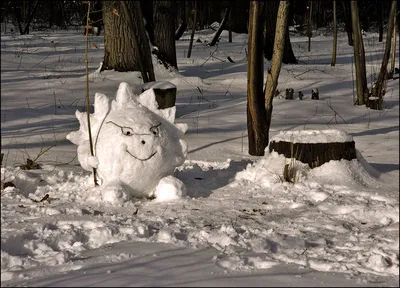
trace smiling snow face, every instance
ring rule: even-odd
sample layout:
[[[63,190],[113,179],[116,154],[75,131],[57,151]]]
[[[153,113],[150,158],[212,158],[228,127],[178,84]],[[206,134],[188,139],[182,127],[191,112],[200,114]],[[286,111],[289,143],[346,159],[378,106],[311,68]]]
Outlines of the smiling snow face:
[[[115,99],[111,102],[105,95],[96,93],[95,100],[95,113],[91,115],[91,124],[94,153],[98,161],[97,172],[102,185],[106,187],[108,183],[118,184],[128,190],[129,196],[142,197],[152,196],[157,185],[162,178],[172,174],[175,168],[184,162],[187,152],[187,144],[181,138],[186,130],[186,125],[173,124],[175,116],[175,107],[158,111],[154,93],[152,89],[146,91],[139,96],[133,95],[129,86],[125,83],[121,83]],[[78,146],[78,158],[82,167],[88,171],[92,171],[92,165],[90,160],[90,153],[87,128],[86,114],[77,111],[76,115],[80,122],[81,126],[79,131],[70,133],[66,138]],[[144,103],[146,107],[140,103]]]

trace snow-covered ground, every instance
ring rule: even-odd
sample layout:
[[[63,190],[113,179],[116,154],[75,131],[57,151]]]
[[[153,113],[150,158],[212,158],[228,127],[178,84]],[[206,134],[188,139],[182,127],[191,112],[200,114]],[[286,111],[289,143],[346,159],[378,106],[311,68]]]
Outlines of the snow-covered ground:
[[[298,161],[293,163],[274,152],[258,158],[248,155],[246,105],[247,35],[235,34],[230,44],[225,30],[217,47],[208,47],[204,41],[212,38],[213,30],[197,31],[191,59],[186,58],[189,34],[177,41],[178,71],[167,71],[160,64],[155,67],[157,81],[169,81],[177,87],[177,123],[186,123],[189,128],[183,138],[189,146],[187,160],[173,174],[186,185],[186,197],[170,201],[132,200],[118,207],[103,203],[96,193],[91,174],[81,168],[76,158],[76,146],[64,138],[67,134],[80,128],[74,111],[83,111],[85,93],[84,38],[79,31],[37,31],[27,36],[1,34],[1,151],[4,155],[1,171],[2,183],[12,181],[15,186],[1,190],[1,286],[275,286],[399,286],[399,80],[388,80],[383,110],[377,111],[354,105],[352,71],[353,52],[347,41],[345,33],[339,35],[336,67],[331,67],[332,36],[322,34],[312,38],[311,51],[307,52],[307,38],[292,35],[291,40],[299,65],[283,65],[278,87],[282,94],[275,98],[270,136],[289,137],[282,131],[303,130],[339,130],[350,135],[356,143],[358,160],[332,161],[312,170]],[[139,73],[97,72],[104,52],[103,37],[91,36],[92,45],[89,52],[91,104],[97,91],[113,97],[121,81],[133,86],[142,84]],[[379,43],[377,34],[369,33],[364,39],[367,61],[368,83],[377,78],[385,44]],[[283,166],[290,163],[297,171],[294,184],[283,181]],[[26,163],[26,158],[37,158],[42,169],[26,171],[16,167]],[[284,100],[285,88],[294,88],[296,100]],[[311,89],[319,88],[319,100],[311,100]],[[296,99],[299,89],[306,95],[302,101]],[[265,60],[265,71],[270,64]],[[228,55],[235,63],[227,61]]]

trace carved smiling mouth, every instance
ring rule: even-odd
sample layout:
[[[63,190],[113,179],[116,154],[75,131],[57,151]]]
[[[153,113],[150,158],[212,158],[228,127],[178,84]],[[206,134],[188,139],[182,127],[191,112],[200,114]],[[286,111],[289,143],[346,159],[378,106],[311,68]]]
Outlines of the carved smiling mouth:
[[[153,153],[147,158],[142,159],[135,156],[127,150],[125,151],[134,158],[141,161],[146,161],[152,158],[156,153],[156,152]]]

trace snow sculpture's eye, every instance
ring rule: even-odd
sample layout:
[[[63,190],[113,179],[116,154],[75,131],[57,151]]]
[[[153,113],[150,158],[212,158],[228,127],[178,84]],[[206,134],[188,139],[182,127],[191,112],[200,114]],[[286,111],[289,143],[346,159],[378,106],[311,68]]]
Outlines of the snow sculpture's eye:
[[[160,122],[158,125],[154,126],[153,125],[150,129],[150,131],[153,135],[158,137],[159,135],[159,131],[158,127],[162,124]]]
[[[121,129],[122,133],[126,136],[130,136],[134,135],[133,130],[131,128],[127,127],[121,127]]]
[[[106,122],[106,124],[111,123],[120,128],[123,134],[123,135],[128,136],[138,135],[136,134],[138,133],[134,133],[133,129],[129,127],[123,126],[121,126],[111,121],[107,121],[109,122]]]

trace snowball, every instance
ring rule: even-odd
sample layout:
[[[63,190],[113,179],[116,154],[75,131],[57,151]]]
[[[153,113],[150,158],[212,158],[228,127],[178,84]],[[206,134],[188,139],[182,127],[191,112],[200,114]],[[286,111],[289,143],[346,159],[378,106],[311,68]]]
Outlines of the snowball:
[[[93,156],[89,156],[87,160],[87,164],[94,168],[97,168],[99,163],[99,161],[97,157]]]
[[[156,202],[164,202],[172,200],[181,198],[186,195],[186,190],[185,186],[182,181],[172,176],[168,176],[161,179],[158,184],[155,191]]]

